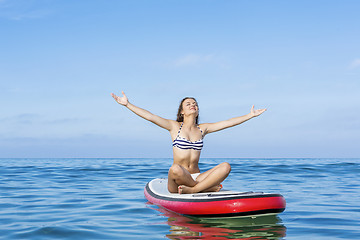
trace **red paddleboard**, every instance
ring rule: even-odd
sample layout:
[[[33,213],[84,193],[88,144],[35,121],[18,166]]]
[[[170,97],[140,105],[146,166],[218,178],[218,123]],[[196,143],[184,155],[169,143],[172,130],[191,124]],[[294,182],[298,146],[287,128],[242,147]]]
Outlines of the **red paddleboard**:
[[[241,217],[248,216],[271,215],[279,214],[285,210],[286,204],[284,197],[280,194],[257,192],[237,192],[226,190],[222,190],[218,192],[213,192],[190,194],[184,194],[170,193],[167,189],[167,179],[155,179],[146,184],[144,191],[144,193],[147,200],[154,204],[169,210],[180,214],[198,217]]]

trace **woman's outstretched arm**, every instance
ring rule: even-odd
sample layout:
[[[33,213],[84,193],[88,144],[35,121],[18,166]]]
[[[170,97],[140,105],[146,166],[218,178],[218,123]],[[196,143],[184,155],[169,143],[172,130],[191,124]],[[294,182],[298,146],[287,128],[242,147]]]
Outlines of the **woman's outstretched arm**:
[[[141,108],[134,105],[129,102],[127,97],[124,93],[122,90],[122,92],[123,96],[121,97],[116,95],[112,93],[111,95],[115,100],[118,103],[126,107],[137,115],[161,127],[170,131],[171,130],[173,126],[175,121],[167,119],[165,119],[154,114],[146,110]]]
[[[243,116],[232,118],[224,121],[220,121],[215,123],[207,123],[201,124],[201,127],[205,130],[205,134],[214,132],[218,131],[231,127],[238,125],[260,115],[264,112],[266,111],[266,109],[262,109],[254,110],[254,106],[252,106],[250,113]]]

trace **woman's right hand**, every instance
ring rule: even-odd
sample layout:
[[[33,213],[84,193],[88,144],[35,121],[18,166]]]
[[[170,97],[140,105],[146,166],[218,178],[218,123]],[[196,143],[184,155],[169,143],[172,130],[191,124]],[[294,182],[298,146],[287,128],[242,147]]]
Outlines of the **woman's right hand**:
[[[129,102],[127,97],[122,90],[122,93],[123,97],[120,97],[116,95],[113,93],[111,93],[111,95],[115,100],[118,103],[124,106],[127,106]]]
[[[252,117],[256,117],[260,115],[268,109],[259,109],[255,110],[254,108],[254,104],[251,109],[250,114]]]

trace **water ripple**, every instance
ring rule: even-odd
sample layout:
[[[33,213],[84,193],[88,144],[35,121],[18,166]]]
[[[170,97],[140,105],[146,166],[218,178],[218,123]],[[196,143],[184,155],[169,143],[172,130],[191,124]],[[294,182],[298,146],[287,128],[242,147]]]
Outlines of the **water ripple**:
[[[276,192],[283,194],[287,201],[287,209],[279,218],[216,220],[194,219],[167,212],[162,209],[147,203],[143,194],[143,189],[146,183],[156,177],[166,177],[172,159],[0,159],[0,235],[6,239],[160,239],[164,238],[189,239],[211,238],[222,239],[234,238],[271,239],[315,239],[356,239],[360,234],[360,203],[358,199],[360,192],[360,159],[203,159],[200,165],[202,170],[206,170],[224,161],[228,161],[232,167],[232,172],[224,183],[224,187],[233,190]]]

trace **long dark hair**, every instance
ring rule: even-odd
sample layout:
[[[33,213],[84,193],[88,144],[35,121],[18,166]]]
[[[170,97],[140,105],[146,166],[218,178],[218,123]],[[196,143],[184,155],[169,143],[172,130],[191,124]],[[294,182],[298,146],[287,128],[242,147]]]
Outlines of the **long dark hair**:
[[[185,97],[180,103],[178,110],[177,117],[176,121],[178,122],[182,122],[184,121],[183,114],[181,114],[181,113],[183,109],[183,102],[188,99],[192,99],[193,100],[197,103],[196,99],[193,97]],[[196,120],[196,124],[198,124],[199,115],[198,117],[197,115]]]

